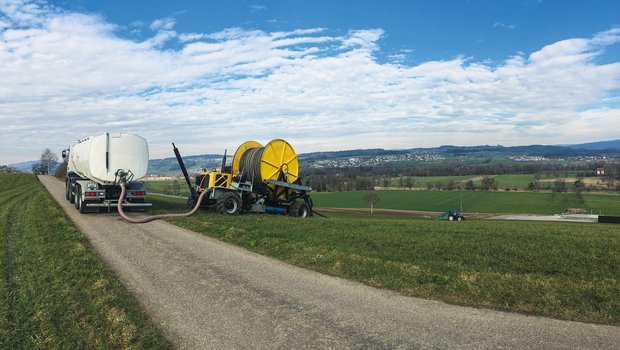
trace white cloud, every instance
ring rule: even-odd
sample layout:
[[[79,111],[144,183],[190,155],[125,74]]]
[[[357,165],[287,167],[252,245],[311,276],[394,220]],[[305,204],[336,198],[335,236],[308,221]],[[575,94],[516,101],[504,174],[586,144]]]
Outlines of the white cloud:
[[[515,25],[511,24],[507,24],[499,22],[493,22],[495,23],[491,26],[494,28],[512,29],[515,29],[516,27]]]
[[[155,31],[164,30],[168,31],[173,29],[176,23],[175,19],[170,17],[166,17],[166,18],[157,19],[152,22],[149,27],[151,30]]]
[[[620,134],[617,90],[620,86],[620,62],[598,65],[596,58],[604,54],[606,48],[619,42],[620,30],[616,27],[588,38],[574,38],[552,43],[533,53],[519,53],[497,65],[461,57],[412,65],[380,63],[374,56],[381,52],[382,29],[351,30],[345,35],[332,35],[326,28],[307,28],[283,32],[269,32],[231,28],[215,33],[176,33],[173,17],[151,22],[152,36],[141,43],[116,36],[117,27],[97,16],[67,12],[45,5],[0,0],[0,75],[4,84],[0,84],[0,164],[37,158],[46,146],[58,152],[78,138],[107,131],[136,132],[149,140],[153,157],[171,156],[169,143],[176,142],[185,154],[220,152],[225,148],[232,149],[247,139],[267,141],[273,138],[288,138],[299,152],[309,151],[374,147],[395,148],[452,144],[498,144],[565,143],[617,138]],[[164,44],[174,40],[180,49],[163,49]]]
[[[179,36],[179,41],[184,42],[188,42],[197,41],[202,39],[205,38],[205,34],[197,33],[181,33]]]

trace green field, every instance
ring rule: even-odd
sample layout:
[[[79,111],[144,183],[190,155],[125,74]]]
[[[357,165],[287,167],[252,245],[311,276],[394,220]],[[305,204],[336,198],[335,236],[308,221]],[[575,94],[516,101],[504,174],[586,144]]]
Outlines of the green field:
[[[371,286],[393,290],[406,295],[441,300],[456,304],[486,307],[574,320],[620,325],[620,232],[617,225],[600,224],[526,222],[508,222],[476,220],[459,223],[365,216],[360,217],[342,216],[323,218],[298,219],[282,216],[247,214],[229,217],[202,211],[192,217],[170,220],[175,224],[302,267],[361,282]],[[184,200],[152,196],[157,212],[186,211]]]
[[[147,317],[140,310],[137,303],[99,259],[90,245],[34,176],[27,174],[0,174],[0,269],[2,273],[0,280],[0,349],[165,349],[171,346]]]
[[[558,214],[564,212],[566,208],[584,208],[588,213],[614,215],[620,215],[620,195],[611,193],[588,193],[584,194],[585,204],[581,203],[573,192],[553,194],[549,192],[507,192],[502,190],[508,183],[510,188],[524,188],[533,178],[534,174],[517,174],[515,175],[499,175],[495,177],[499,184],[500,191],[462,191],[463,211],[467,213],[519,213],[542,214]],[[402,190],[377,190],[371,192],[379,195],[381,201],[374,206],[379,209],[388,209],[439,212],[449,209],[460,209],[460,201],[461,195],[459,191],[436,191],[420,190],[416,191]],[[313,192],[312,197],[316,207],[357,208],[368,208],[362,197],[370,191],[356,191],[352,192],[333,192],[325,193]],[[164,186],[172,184],[172,180],[150,180],[145,182],[147,190],[152,193],[164,193]],[[179,179],[181,196],[189,196],[189,191],[183,179]],[[433,182],[455,180],[459,177],[429,177]],[[416,186],[422,185],[416,181]]]
[[[429,183],[433,185],[437,183],[442,183],[444,184],[450,181],[454,181],[456,184],[460,181],[466,181],[473,177],[471,176],[425,176],[421,177],[411,177],[412,180],[415,181],[413,185],[418,188],[422,187],[426,187]],[[390,178],[389,181],[389,186],[400,186],[400,178]]]
[[[481,175],[464,175],[462,176],[425,176],[411,177],[415,182],[414,187],[421,188],[426,188],[428,183],[433,184],[440,183],[445,184],[451,181],[457,183],[461,182],[465,183],[472,179],[476,187],[481,185]],[[498,184],[498,188],[502,190],[506,188],[524,190],[528,187],[528,184],[534,180],[536,174],[507,174],[505,175],[491,175]],[[563,177],[565,174],[539,174],[541,182],[553,185],[553,180]],[[400,178],[390,178],[390,186],[400,186]],[[568,177],[575,177],[575,173],[568,173]]]
[[[523,190],[527,188],[529,183],[534,180],[534,174],[511,174],[507,175],[499,175],[493,176],[498,186],[498,190],[503,190],[506,188]],[[482,181],[478,180],[474,182],[475,186],[481,186],[481,182]]]
[[[620,197],[616,194],[585,194],[585,205],[579,202],[574,193],[559,193],[555,194],[538,192],[517,192],[491,191],[487,192],[477,191],[462,191],[463,211],[467,213],[512,213],[555,214],[562,213],[567,208],[585,208],[589,212],[613,215],[620,215]],[[376,190],[374,191],[340,192],[324,193],[313,193],[312,197],[317,208],[324,207],[349,208],[366,208],[370,207],[363,200],[364,195],[368,193],[375,193],[380,197],[380,201],[376,204],[374,208],[385,209],[442,212],[448,209],[460,209],[461,192],[457,191],[430,191],[422,190],[418,191],[398,190]]]
[[[171,191],[173,180],[148,180],[146,181],[142,181],[145,185],[146,191],[153,193],[158,193],[162,194],[166,192],[167,189]],[[184,196],[189,196],[189,190],[185,181],[183,178],[177,179],[180,188],[179,195]]]
[[[503,190],[507,188],[513,189],[516,188],[522,191],[527,189],[530,182],[534,181],[535,177],[535,174],[508,174],[506,175],[497,175],[493,176],[498,185],[498,190]],[[544,174],[539,174],[541,185],[551,187],[554,185],[554,181],[558,179],[565,179],[564,175],[568,175],[568,179],[566,181],[567,188],[574,188],[573,184],[576,179],[576,173],[568,173],[566,174],[549,174],[548,176]],[[473,182],[477,186],[481,186],[481,181],[479,180]]]

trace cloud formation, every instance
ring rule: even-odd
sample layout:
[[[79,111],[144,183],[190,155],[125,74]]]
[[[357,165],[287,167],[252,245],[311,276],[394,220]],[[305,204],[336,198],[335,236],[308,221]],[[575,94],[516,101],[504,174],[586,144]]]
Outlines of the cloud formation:
[[[140,42],[120,37],[118,27],[95,15],[70,12],[37,2],[0,0],[0,148],[0,164],[37,158],[46,146],[58,152],[80,137],[111,131],[135,132],[149,140],[152,158],[171,156],[170,143],[175,142],[187,154],[220,152],[225,148],[232,150],[248,138],[265,142],[273,138],[287,138],[299,152],[373,147],[400,148],[449,144],[497,144],[566,143],[617,138],[620,134],[619,115],[620,62],[599,63],[607,48],[620,42],[620,28],[613,28],[586,38],[574,38],[552,43],[531,54],[519,53],[495,65],[460,57],[405,66],[401,56],[385,64],[377,59],[385,32],[378,28],[351,30],[344,35],[333,35],[328,28],[305,28],[283,32],[270,32],[232,28],[213,33],[176,33],[174,17],[150,22],[151,37]]]

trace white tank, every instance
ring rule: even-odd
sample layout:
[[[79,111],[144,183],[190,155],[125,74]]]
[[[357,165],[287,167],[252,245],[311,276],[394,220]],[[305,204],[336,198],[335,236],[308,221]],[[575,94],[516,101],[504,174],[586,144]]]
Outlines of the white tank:
[[[133,180],[137,180],[146,176],[149,157],[147,141],[143,138],[136,135],[125,133],[108,133],[101,135],[88,137],[79,141],[70,148],[68,167],[68,171],[73,171],[83,178],[86,178],[101,184],[114,184],[117,170],[121,169],[126,172],[130,171],[134,175]]]

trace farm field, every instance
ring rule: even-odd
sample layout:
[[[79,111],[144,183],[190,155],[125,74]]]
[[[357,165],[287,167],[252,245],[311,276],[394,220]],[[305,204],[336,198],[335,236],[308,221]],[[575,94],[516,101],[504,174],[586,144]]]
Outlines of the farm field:
[[[167,192],[172,190],[173,186],[173,179],[166,180],[145,180],[141,181],[145,184],[146,191],[154,193],[159,193],[163,194]],[[179,187],[179,195],[185,196],[189,196],[189,190],[185,181],[182,177],[177,180]]]
[[[111,272],[101,262],[89,244],[34,176],[29,174],[0,174],[0,241],[0,269],[2,273],[0,280],[0,349],[91,349],[95,348],[126,349],[136,348],[165,349],[171,346],[151,322],[141,311],[137,303]]]
[[[418,188],[426,187],[429,183],[434,185],[436,183],[446,183],[453,180],[456,184],[460,181],[466,181],[471,178],[475,178],[475,176],[425,176],[423,177],[411,177],[415,182],[413,185]],[[392,178],[388,180],[390,181],[390,186],[400,186],[400,178]]]
[[[410,177],[413,182],[413,187],[418,189],[431,187],[439,184],[446,185],[450,180],[456,185],[460,182],[465,183],[471,180],[477,188],[482,185],[482,175],[464,175],[462,176],[420,176]],[[529,183],[534,181],[536,174],[505,174],[503,175],[490,175],[496,182],[499,190],[504,190],[507,188],[511,190],[517,189],[519,191],[527,190]],[[560,174],[539,174],[540,187],[553,187],[555,180],[564,180],[568,189],[572,189],[577,178],[575,173],[568,172]],[[600,189],[608,189],[605,178],[593,176],[595,177],[587,177],[583,178],[584,183],[588,186]],[[389,178],[389,187],[401,187],[401,178]]]
[[[528,184],[534,180],[534,174],[511,174],[507,175],[497,175],[493,176],[498,185],[498,189],[502,190],[506,188],[523,190],[527,188]],[[474,181],[475,186],[481,186],[481,180]],[[546,178],[545,177],[541,177],[541,181]]]
[[[244,214],[233,218],[202,211],[192,217],[169,220],[175,224],[305,268],[361,282],[375,287],[393,290],[406,295],[440,300],[457,304],[492,308],[574,320],[620,325],[620,232],[616,226],[609,224],[556,223],[536,222],[504,222],[477,220],[459,223],[365,216],[331,216],[327,219],[320,218],[298,219],[282,216]],[[185,202],[180,199],[151,196],[157,212],[186,211]]]
[[[585,205],[579,202],[571,189],[568,193],[561,193],[553,195],[549,192],[522,192],[534,178],[534,174],[493,175],[498,184],[498,191],[481,192],[477,191],[463,191],[464,212],[554,214],[563,212],[567,208],[584,208],[589,213],[599,214],[620,215],[620,197],[617,193],[585,192]],[[460,208],[460,195],[458,190],[450,191],[438,191],[420,190],[412,192],[407,190],[388,190],[392,193],[377,189],[374,193],[380,194],[381,199],[376,208],[421,211],[441,211]],[[366,192],[337,192],[324,193],[314,192],[313,197],[317,207],[365,208],[366,204],[361,199]],[[432,177],[416,177],[414,187],[425,188],[427,183],[446,183],[451,180],[457,182],[461,179],[465,182],[473,178],[475,186],[481,186],[480,176],[436,176]],[[147,191],[153,193],[166,193],[171,194],[173,179],[166,180],[150,180],[144,181]],[[185,197],[189,195],[189,191],[183,178],[178,178],[178,195]],[[543,175],[540,180],[543,186],[552,186],[557,177]],[[588,184],[595,185],[602,180],[596,177],[591,177],[584,180]],[[519,192],[511,191],[505,194],[504,188],[518,188]],[[572,182],[566,179],[568,188],[572,189]],[[392,185],[396,185],[399,181],[392,178]]]
[[[585,206],[580,202],[574,193],[513,192],[495,191],[462,191],[463,211],[467,213],[519,213],[542,214],[560,214],[567,208],[585,208],[588,213],[615,215],[620,215],[620,196],[616,194],[584,194]],[[448,209],[460,209],[460,191],[430,191],[422,190],[418,191],[400,190],[376,190],[370,191],[316,193],[311,194],[316,207],[357,208],[366,208],[370,207],[363,200],[364,195],[371,193],[377,194],[380,198],[379,202],[375,204],[375,208],[386,209],[441,212]]]

